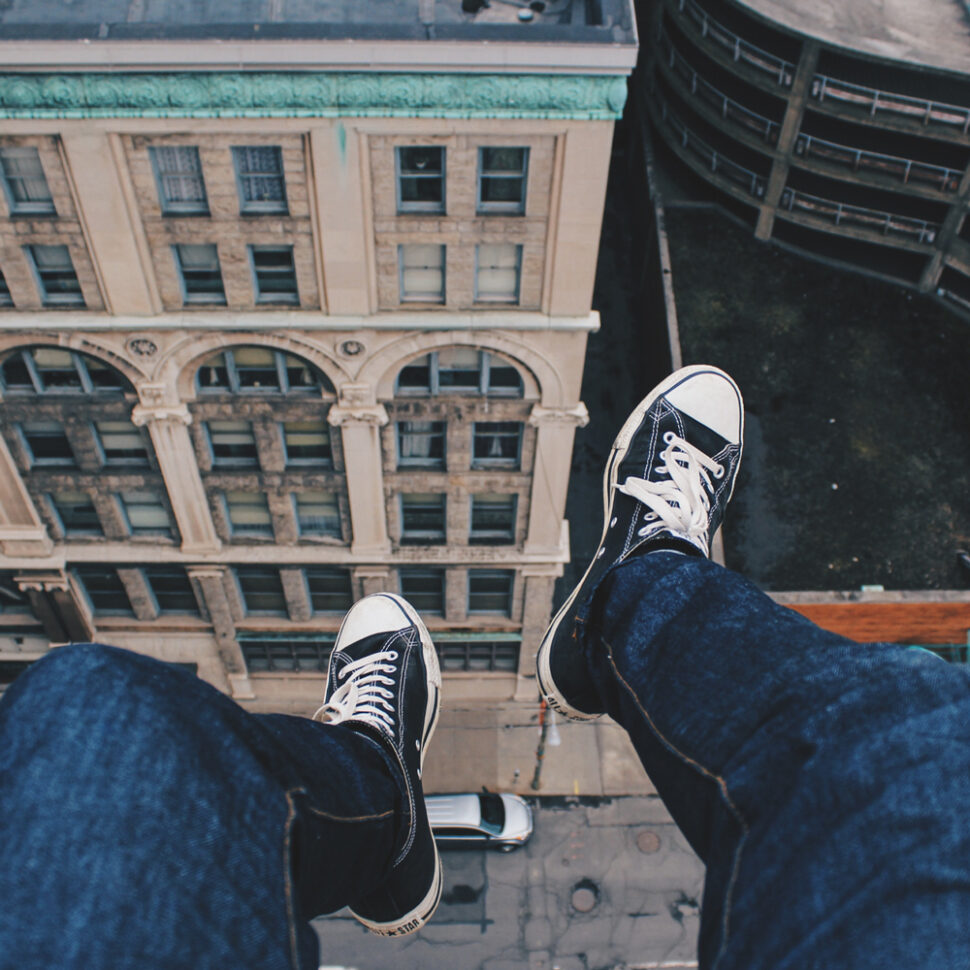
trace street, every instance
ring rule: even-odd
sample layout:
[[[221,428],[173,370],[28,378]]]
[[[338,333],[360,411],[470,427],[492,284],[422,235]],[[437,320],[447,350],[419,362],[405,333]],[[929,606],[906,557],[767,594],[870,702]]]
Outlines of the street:
[[[445,875],[442,902],[430,925],[414,936],[390,941],[370,934],[345,911],[314,922],[321,939],[321,966],[370,970],[514,970],[613,970],[655,967],[693,967],[704,870],[656,797],[624,797],[609,799],[541,799],[534,802],[535,833],[528,845],[512,853],[459,850],[441,852]]]

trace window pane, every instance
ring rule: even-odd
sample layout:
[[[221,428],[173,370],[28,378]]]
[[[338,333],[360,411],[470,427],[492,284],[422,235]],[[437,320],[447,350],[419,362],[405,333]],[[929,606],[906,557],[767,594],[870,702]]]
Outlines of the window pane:
[[[519,280],[521,253],[521,246],[515,244],[481,245],[477,247],[476,299],[482,301],[504,302],[517,303],[519,296]]]
[[[431,392],[431,365],[432,355],[428,354],[418,358],[402,368],[398,375],[397,382],[397,390],[405,393],[412,392]]]
[[[33,392],[37,389],[26,361],[30,351],[14,351],[5,358],[0,368],[2,374],[3,390],[8,391],[22,391]]]
[[[506,467],[518,466],[519,459],[522,424],[518,422],[476,422],[474,426],[473,456],[472,464],[478,466],[487,466],[496,465]]]
[[[306,569],[305,573],[312,606],[314,613],[329,612],[344,613],[352,604],[352,594],[349,570],[338,568],[317,567]]]
[[[444,211],[444,148],[439,146],[402,146],[397,149],[399,210],[403,212],[411,211],[440,212]]]
[[[287,212],[287,206],[281,149],[276,146],[248,146],[232,148],[240,192],[242,212]]]
[[[51,500],[66,535],[76,534],[103,535],[102,527],[91,497],[88,493],[79,491],[59,491],[51,494]]]
[[[231,354],[239,390],[276,391],[281,390],[280,372],[276,352],[270,349],[254,347],[234,349]]]
[[[56,348],[42,347],[29,351],[33,361],[35,370],[45,391],[66,390],[84,391],[84,387],[81,376],[81,372],[77,365],[77,359],[72,352]]]
[[[162,614],[179,614],[198,615],[199,609],[188,575],[183,568],[176,566],[148,566],[143,569],[143,575],[153,594]]]
[[[150,149],[157,177],[162,212],[174,214],[208,214],[208,207],[198,148],[193,146],[157,146]]]
[[[171,524],[160,494],[152,490],[127,490],[119,494],[132,534],[171,534]]]
[[[148,464],[148,452],[138,428],[131,421],[97,421],[95,425],[104,455],[106,463]]]
[[[502,615],[507,617],[511,615],[514,572],[509,570],[470,570],[468,574],[468,613],[485,613]]]
[[[437,351],[439,388],[444,393],[450,391],[478,391],[481,380],[481,352],[473,348],[459,347]]]
[[[132,615],[133,611],[124,586],[116,571],[112,568],[96,566],[77,566],[74,571],[74,575],[79,581],[90,601],[95,613],[123,615]]]
[[[248,670],[252,673],[279,671],[296,672],[326,673],[334,643],[333,634],[321,633],[308,640],[246,634],[239,636],[239,641]]]
[[[446,497],[444,493],[412,493],[401,495],[401,542],[440,542],[445,540],[446,520]]]
[[[425,613],[431,615],[444,615],[444,571],[440,569],[401,569],[400,574],[401,595],[405,597],[419,613]]]
[[[64,245],[34,245],[26,247],[36,269],[42,300],[45,305],[84,305],[84,299],[68,248]]]
[[[217,248],[215,244],[179,244],[174,247],[183,285],[185,302],[193,302],[225,304],[225,293],[220,268]]]
[[[435,644],[442,670],[447,671],[516,671],[518,667],[520,640],[471,640],[461,639],[449,640],[439,635],[435,637]]]
[[[12,214],[53,214],[55,210],[49,186],[47,182],[37,148],[33,147],[0,148],[0,170],[2,174]]]
[[[323,420],[308,420],[304,421],[288,421],[283,423],[282,428],[287,464],[317,463],[327,466],[332,465],[332,456],[329,425]]]
[[[433,244],[404,244],[399,247],[399,257],[401,269],[401,301],[407,300],[444,303],[444,246]]]
[[[288,611],[278,568],[255,566],[239,566],[234,569],[246,611],[253,614],[284,615]]]
[[[498,212],[506,214],[523,214],[525,209],[528,157],[528,148],[500,148],[482,147],[479,156],[479,199],[478,208],[480,212]]]
[[[482,494],[472,496],[471,505],[471,542],[492,543],[514,542],[517,499],[516,494]]]
[[[232,534],[261,535],[273,535],[272,520],[265,494],[257,492],[249,492],[232,490],[224,492],[228,520]]]
[[[25,422],[20,425],[21,432],[30,453],[35,463],[74,465],[73,452],[62,425],[57,422],[37,421],[39,422]]]
[[[256,285],[256,302],[298,303],[298,295],[292,249],[290,246],[250,246]]]
[[[294,494],[298,523],[301,534],[323,535],[341,538],[341,528],[337,496],[333,492],[322,490],[308,490]]]
[[[251,423],[247,421],[222,421],[214,420],[206,423],[209,436],[214,464],[230,464],[244,466],[254,466],[258,464],[258,453]]]
[[[428,467],[445,467],[445,422],[415,421],[403,421],[398,423],[399,464],[404,465],[422,465]]]

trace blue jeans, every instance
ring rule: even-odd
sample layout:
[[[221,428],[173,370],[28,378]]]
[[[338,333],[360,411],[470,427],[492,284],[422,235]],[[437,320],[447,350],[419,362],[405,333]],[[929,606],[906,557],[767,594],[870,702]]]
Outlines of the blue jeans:
[[[970,677],[928,655],[845,640],[776,605],[740,577],[705,560],[660,552],[635,558],[606,577],[581,625],[580,642],[605,706],[626,729],[669,810],[708,867],[700,942],[700,967],[721,970],[885,970],[922,965],[956,970],[970,965]],[[0,808],[6,829],[0,845],[0,966],[5,970],[121,970],[144,963],[160,970],[235,966],[308,970],[317,966],[317,945],[307,919],[342,907],[379,885],[406,829],[400,791],[381,745],[343,725],[325,726],[300,718],[250,715],[190,674],[114,648],[87,645],[57,649],[16,682],[0,704]]]
[[[632,559],[604,579],[581,625],[580,642],[609,714],[626,728],[661,798],[707,868],[699,947],[701,968],[728,970],[887,970],[906,967],[970,968],[970,674],[927,653],[885,644],[858,644],[828,632],[774,602],[741,577],[704,559],[657,552]]]

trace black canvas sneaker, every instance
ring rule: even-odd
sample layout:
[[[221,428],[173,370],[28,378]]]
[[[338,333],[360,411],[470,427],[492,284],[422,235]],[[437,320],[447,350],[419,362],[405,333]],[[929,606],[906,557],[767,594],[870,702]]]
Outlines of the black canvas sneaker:
[[[602,579],[615,566],[646,548],[669,548],[708,557],[711,538],[720,526],[726,505],[731,496],[741,456],[743,435],[743,404],[739,388],[727,374],[713,366],[695,364],[673,373],[641,401],[621,428],[606,465],[603,484],[604,526],[600,544],[582,579],[554,617],[540,645],[536,660],[539,691],[553,709],[575,720],[593,719],[603,713],[574,633],[578,611],[588,603]]]
[[[329,664],[324,703],[312,718],[325,723],[347,723],[382,740],[399,762],[407,794],[409,827],[388,878],[378,889],[353,904],[350,911],[365,927],[382,936],[400,936],[416,931],[428,921],[438,905],[442,887],[442,871],[426,809],[421,780],[424,757],[436,725],[440,703],[441,678],[437,656],[430,635],[415,610],[406,600],[393,594],[379,592],[355,603],[343,620]]]

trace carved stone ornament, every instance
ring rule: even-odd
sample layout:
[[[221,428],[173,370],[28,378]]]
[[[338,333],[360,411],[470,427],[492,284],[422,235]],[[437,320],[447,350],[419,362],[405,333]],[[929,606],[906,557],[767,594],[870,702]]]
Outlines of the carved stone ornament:
[[[136,426],[140,427],[151,422],[174,421],[189,426],[192,422],[192,417],[186,404],[182,403],[174,404],[161,403],[157,404],[138,404],[132,409],[131,420]]]
[[[376,427],[380,427],[388,423],[389,417],[383,405],[378,404],[368,406],[352,407],[337,405],[330,408],[327,417],[328,422],[333,426],[339,426],[353,423],[364,424]]]
[[[537,426],[556,424],[563,425],[570,425],[576,427],[585,427],[589,421],[588,411],[584,403],[580,402],[575,406],[571,408],[549,408],[538,404],[533,407],[528,420],[530,425]]]
[[[354,357],[363,353],[366,349],[365,345],[360,340],[350,339],[342,342],[339,346],[338,350],[341,355],[347,357]]]
[[[220,71],[154,73],[0,74],[0,118],[171,117],[352,117],[387,116],[441,118],[538,118],[612,121],[620,117],[626,98],[626,80],[612,75],[436,74],[397,72],[347,72]]]
[[[141,357],[150,357],[155,355],[158,349],[157,345],[152,339],[141,337],[130,339],[127,344],[129,351],[136,356]]]

